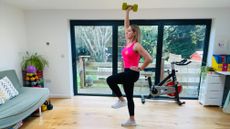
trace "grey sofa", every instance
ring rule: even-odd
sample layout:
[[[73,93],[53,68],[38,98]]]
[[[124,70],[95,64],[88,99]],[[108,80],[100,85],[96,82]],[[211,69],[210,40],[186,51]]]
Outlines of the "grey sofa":
[[[15,71],[13,70],[8,70],[4,71],[0,71],[0,79],[6,76],[10,79],[16,89],[18,90],[19,94],[18,96],[9,100],[5,103],[1,105],[0,106],[0,129],[4,128],[8,128],[16,124],[21,121],[27,117],[39,108],[40,108],[42,104],[46,101],[49,95],[49,90],[46,88],[36,88],[24,87],[20,84],[17,76]]]

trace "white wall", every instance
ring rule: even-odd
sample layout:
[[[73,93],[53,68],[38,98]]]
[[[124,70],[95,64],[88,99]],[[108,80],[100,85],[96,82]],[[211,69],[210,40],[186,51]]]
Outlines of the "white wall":
[[[46,75],[45,76],[48,81],[47,84],[51,92],[51,96],[56,97],[71,97],[73,94],[72,74],[71,57],[71,49],[69,23],[70,18],[71,19],[123,19],[125,13],[120,10],[106,10],[108,11],[100,10],[77,10],[55,11],[45,10],[47,11],[26,11],[26,19],[28,43],[28,47],[32,50],[36,51],[44,55],[48,59],[50,64],[49,68],[45,71]],[[221,53],[230,54],[229,47],[230,35],[229,37],[230,24],[227,22],[230,21],[230,9],[153,9],[151,10],[140,10],[136,13],[131,14],[130,18],[133,19],[183,19],[212,18],[213,20],[211,36],[210,47],[211,49],[209,55],[212,55],[214,51],[214,53]],[[226,47],[218,48],[216,44],[221,41],[229,48],[227,49]],[[50,42],[49,46],[46,45],[46,42]]]
[[[4,4],[0,1],[0,60],[0,70],[15,69],[20,78],[21,72],[20,63],[24,52],[28,50],[33,52],[37,52],[49,60],[49,68],[45,69],[46,86],[49,88],[53,97],[65,97],[70,98],[73,94],[73,89],[71,57],[71,49],[69,23],[69,19],[123,19],[124,15],[124,12],[120,10],[79,10],[53,11],[49,10],[41,11],[23,11],[15,7]],[[136,13],[132,13],[130,17],[132,19],[183,19],[212,18],[213,20],[210,41],[210,45],[209,56],[213,54],[230,54],[230,38],[229,34],[230,26],[228,23],[230,19],[230,9],[217,9],[162,9],[140,10]],[[46,46],[46,42],[50,42],[50,46]]]
[[[24,52],[25,52],[27,45],[26,46],[25,24],[24,17],[24,13],[22,10],[6,5],[1,2],[0,3],[0,71],[5,70],[11,69],[15,69],[20,79],[21,77],[21,72],[20,63]]]

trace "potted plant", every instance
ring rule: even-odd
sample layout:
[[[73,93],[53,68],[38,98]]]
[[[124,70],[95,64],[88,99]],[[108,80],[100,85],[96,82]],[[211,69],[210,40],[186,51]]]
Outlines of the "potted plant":
[[[202,66],[201,69],[201,75],[203,80],[205,80],[205,78],[209,72],[214,72],[215,71],[212,67],[208,66]]]
[[[23,58],[21,65],[22,66],[22,70],[26,70],[28,66],[33,66],[39,71],[43,71],[46,66],[48,66],[48,61],[40,55],[36,53],[31,54],[28,52],[26,52],[26,54]]]
[[[23,81],[25,86],[39,86],[43,87],[44,86],[43,79],[43,71],[46,66],[48,66],[48,62],[45,58],[40,55],[36,53],[29,54],[31,53],[27,52],[26,51],[26,55],[23,58],[22,63],[21,61],[21,66],[23,74]]]

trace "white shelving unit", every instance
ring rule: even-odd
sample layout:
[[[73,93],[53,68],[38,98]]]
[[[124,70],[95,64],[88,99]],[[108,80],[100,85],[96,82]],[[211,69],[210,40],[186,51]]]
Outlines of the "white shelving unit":
[[[211,72],[207,74],[207,76],[201,79],[201,82],[199,96],[199,102],[203,105],[205,106],[210,105],[221,106],[222,104],[223,94],[224,90],[225,76],[212,72]]]

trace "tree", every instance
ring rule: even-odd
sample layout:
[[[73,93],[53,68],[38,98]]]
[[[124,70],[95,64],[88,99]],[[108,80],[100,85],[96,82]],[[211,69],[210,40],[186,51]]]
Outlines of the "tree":
[[[180,25],[181,26],[174,25],[176,26],[165,26],[164,31],[164,52],[169,53],[180,55],[184,58],[189,58],[195,51],[200,50],[203,46],[204,39],[205,33],[205,26],[193,25],[184,25],[186,26]]]
[[[142,39],[141,42],[142,46],[151,54],[149,55],[155,56],[156,54],[157,38],[157,27],[155,26],[142,26],[140,27],[141,31],[141,35],[142,33],[141,38]]]
[[[101,62],[106,62],[109,55],[107,51],[107,47],[112,41],[112,28],[107,26],[77,26],[76,29],[76,40],[77,48],[86,48],[89,52],[92,58],[96,60],[94,61]]]

